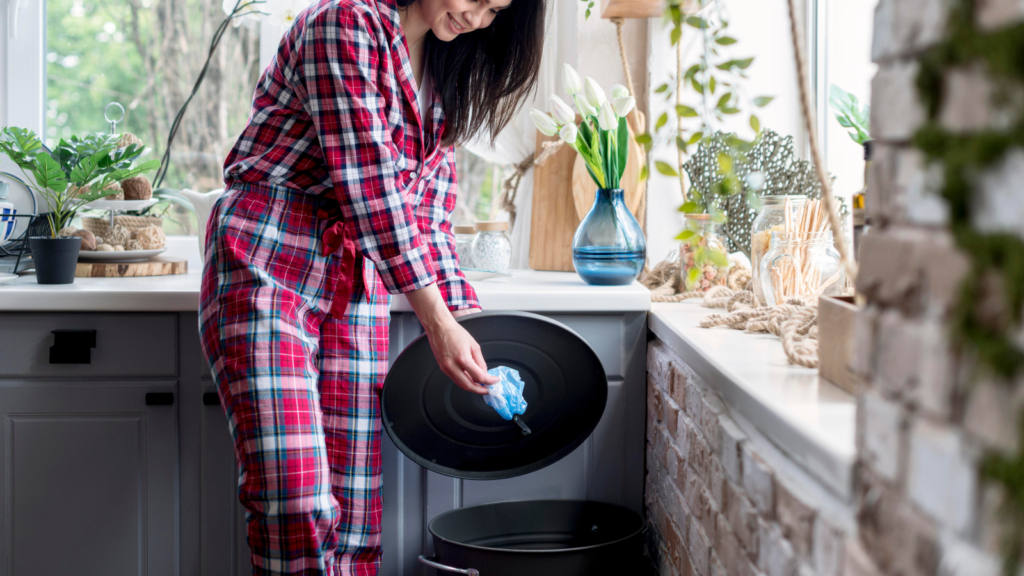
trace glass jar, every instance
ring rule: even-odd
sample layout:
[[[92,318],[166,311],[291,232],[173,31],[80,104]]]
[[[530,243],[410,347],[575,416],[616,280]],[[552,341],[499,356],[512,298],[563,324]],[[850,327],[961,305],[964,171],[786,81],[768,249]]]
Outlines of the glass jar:
[[[792,227],[798,223],[800,214],[807,200],[806,196],[800,195],[766,195],[760,197],[762,208],[751,227],[751,240],[750,257],[752,269],[752,282],[754,295],[760,303],[765,303],[765,298],[760,279],[759,264],[764,255],[768,252],[771,234],[775,232],[786,232],[787,210]]]
[[[766,304],[771,307],[785,302],[787,298],[801,296],[842,295],[844,288],[845,278],[838,253],[833,245],[833,237],[831,231],[796,234],[772,233],[769,249],[759,264],[761,284]]]
[[[456,244],[456,251],[461,269],[472,269],[476,268],[473,261],[473,242],[476,236],[476,230],[473,225],[452,226]]]
[[[508,273],[511,257],[511,243],[506,234],[508,227],[508,222],[487,221],[478,223],[474,226],[477,232],[472,247],[474,269],[496,272]]]
[[[646,241],[641,227],[624,202],[622,189],[599,189],[595,193],[594,203],[574,233],[572,248],[573,265],[578,275],[587,283],[593,285],[629,285],[638,277],[643,268],[646,257]]]
[[[684,240],[680,248],[680,273],[686,291],[705,291],[716,285],[726,285],[729,265],[727,249],[718,232],[718,226],[709,214],[686,214],[686,228],[683,233]]]

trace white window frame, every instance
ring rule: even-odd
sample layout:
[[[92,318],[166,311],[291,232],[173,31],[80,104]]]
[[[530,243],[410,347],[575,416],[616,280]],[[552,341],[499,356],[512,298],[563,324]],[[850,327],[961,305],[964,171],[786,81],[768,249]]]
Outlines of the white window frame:
[[[14,125],[31,129],[43,134],[46,89],[45,80],[45,0],[0,0],[0,27],[3,31],[3,40],[0,44],[0,126]],[[8,168],[5,158],[3,164],[4,170]]]

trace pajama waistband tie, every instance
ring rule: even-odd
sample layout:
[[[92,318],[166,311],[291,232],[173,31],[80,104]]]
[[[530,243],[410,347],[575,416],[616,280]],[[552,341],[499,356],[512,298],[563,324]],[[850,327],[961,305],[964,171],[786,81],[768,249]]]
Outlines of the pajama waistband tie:
[[[321,236],[322,256],[331,255],[340,250],[340,265],[337,271],[333,298],[330,313],[334,318],[339,319],[343,317],[352,294],[362,288],[362,258],[358,251],[351,229],[341,219],[335,219],[327,228]],[[330,210],[320,208],[317,213],[318,220],[327,221],[335,217]]]

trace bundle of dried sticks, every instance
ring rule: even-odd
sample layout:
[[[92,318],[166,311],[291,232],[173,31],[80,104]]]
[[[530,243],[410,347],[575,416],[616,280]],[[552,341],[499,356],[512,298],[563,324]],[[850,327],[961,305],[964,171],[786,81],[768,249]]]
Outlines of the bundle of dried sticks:
[[[821,200],[810,200],[804,204],[797,222],[792,221],[790,202],[787,198],[785,209],[785,220],[782,239],[784,257],[776,258],[771,268],[771,280],[774,298],[778,302],[790,297],[806,295],[819,295],[830,285],[838,279],[838,274],[831,277],[822,286],[820,262],[813,258],[810,250],[813,244],[825,241],[828,235],[828,216],[825,206]]]

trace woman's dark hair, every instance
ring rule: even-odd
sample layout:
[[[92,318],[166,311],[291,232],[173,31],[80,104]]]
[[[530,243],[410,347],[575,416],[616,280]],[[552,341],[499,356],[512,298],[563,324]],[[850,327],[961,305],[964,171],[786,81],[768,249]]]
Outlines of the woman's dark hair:
[[[458,36],[450,42],[442,42],[429,30],[425,41],[426,63],[434,88],[440,94],[447,123],[441,143],[446,146],[468,141],[486,129],[492,142],[513,117],[535,86],[541,59],[544,34],[545,0],[513,0],[508,7],[500,10],[489,27]],[[405,7],[419,0],[396,0],[399,7]]]

